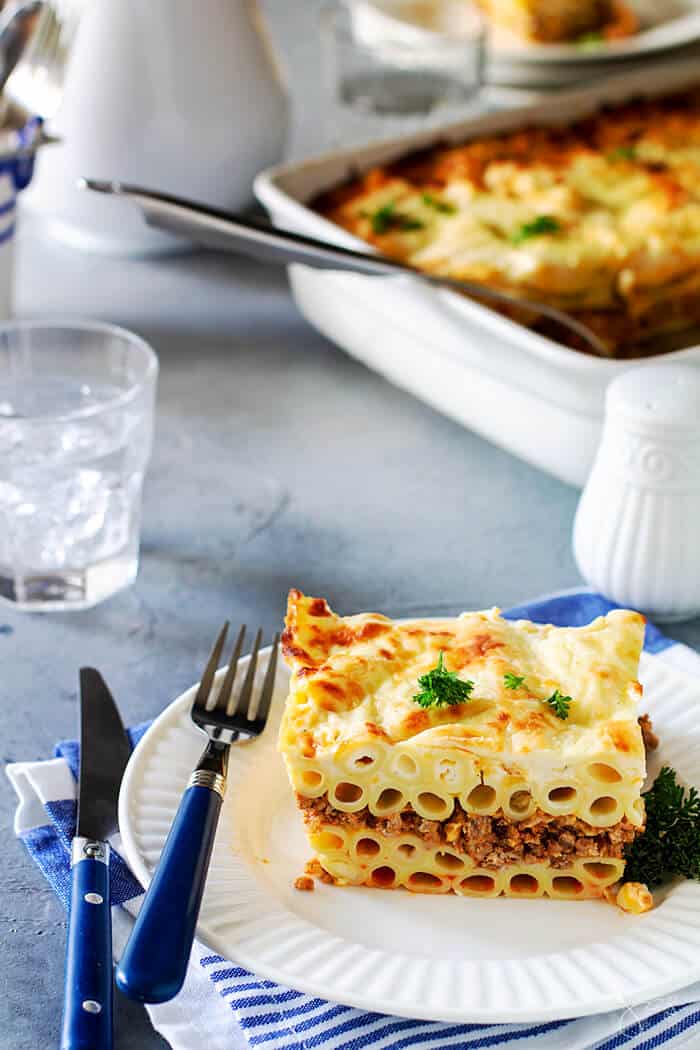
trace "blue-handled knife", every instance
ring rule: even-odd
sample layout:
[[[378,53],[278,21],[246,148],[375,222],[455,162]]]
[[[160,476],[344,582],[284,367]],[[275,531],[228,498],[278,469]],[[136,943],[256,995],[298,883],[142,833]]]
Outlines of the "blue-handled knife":
[[[70,908],[66,954],[64,1007],[60,1050],[111,1050],[113,1041],[112,1022],[112,958],[108,839],[117,829],[117,802],[122,777],[130,755],[130,744],[111,694],[99,672],[91,668],[82,668],[80,672],[80,764],[76,837],[72,841]]]

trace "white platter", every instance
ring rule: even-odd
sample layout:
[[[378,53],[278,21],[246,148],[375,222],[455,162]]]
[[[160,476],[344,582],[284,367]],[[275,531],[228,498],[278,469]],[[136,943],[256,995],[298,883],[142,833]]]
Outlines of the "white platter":
[[[310,856],[275,740],[289,673],[279,666],[270,726],[259,741],[232,747],[228,789],[198,927],[198,937],[214,951],[268,979],[326,999],[369,1010],[429,1020],[493,1023],[557,1020],[628,1007],[688,986],[700,977],[700,885],[684,881],[667,890],[652,913],[634,917],[598,901],[488,900],[318,885],[313,893],[297,892],[292,885]],[[194,688],[170,705],[151,727],[134,752],[124,778],[119,805],[119,822],[126,859],[141,882],[148,885],[186,782],[202,748],[202,738],[188,720]],[[663,762],[673,766],[684,781],[700,784],[700,684],[656,658],[644,655],[641,669],[645,701],[663,743],[651,773]]]
[[[700,2],[696,0],[672,0],[661,3],[650,0],[627,0],[640,19],[640,31],[629,37],[583,45],[579,43],[551,44],[528,43],[499,28],[493,29],[489,35],[490,59],[497,62],[549,63],[553,62],[582,63],[638,58],[660,51],[684,46],[700,38]]]
[[[630,367],[630,362],[595,358],[570,349],[457,294],[430,289],[411,278],[375,277],[315,269],[295,263],[289,270],[293,294],[302,314],[314,327],[366,365],[460,423],[565,482],[583,486],[593,461],[601,430],[606,386],[615,375]],[[479,136],[510,131],[530,124],[557,125],[581,119],[603,106],[640,96],[658,96],[700,81],[700,63],[696,60],[658,65],[651,79],[648,70],[611,77],[591,87],[557,94],[555,98],[378,143],[371,143],[280,166],[259,174],[254,192],[278,226],[366,251],[368,246],[312,210],[306,203],[355,174],[438,142],[457,143]],[[700,345],[666,354],[664,360],[679,359],[700,366]]]

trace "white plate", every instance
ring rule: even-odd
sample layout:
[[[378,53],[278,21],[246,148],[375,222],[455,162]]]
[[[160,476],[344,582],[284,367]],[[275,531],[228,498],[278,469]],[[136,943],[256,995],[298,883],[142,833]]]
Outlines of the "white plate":
[[[552,44],[529,43],[499,28],[494,28],[489,35],[490,60],[499,63],[505,62],[532,63],[563,62],[584,63],[633,58],[688,44],[700,37],[700,0],[675,0],[671,3],[659,3],[654,0],[629,0],[629,5],[639,15],[641,26],[640,31],[626,38],[585,45],[580,43]]]
[[[631,1006],[682,988],[700,978],[700,885],[684,881],[666,891],[655,910],[633,917],[599,901],[483,900],[320,885],[310,894],[292,888],[310,855],[275,740],[288,680],[287,669],[279,666],[275,701],[268,730],[257,742],[232,746],[228,789],[198,926],[198,937],[214,951],[268,979],[317,996],[364,1009],[428,1020],[505,1023],[562,1019]],[[203,744],[188,718],[194,688],[175,701],[153,724],[134,752],[124,777],[119,806],[119,821],[126,858],[140,881],[148,885],[186,782]],[[645,702],[662,740],[660,760],[674,767],[685,781],[700,784],[700,683],[652,657],[642,657]]]

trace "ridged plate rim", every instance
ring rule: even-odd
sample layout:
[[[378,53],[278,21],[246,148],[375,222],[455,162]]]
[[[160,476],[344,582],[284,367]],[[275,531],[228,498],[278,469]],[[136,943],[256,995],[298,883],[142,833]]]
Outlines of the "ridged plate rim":
[[[276,751],[276,735],[288,672],[280,665],[270,725],[260,741],[232,747],[226,806],[237,807],[232,841],[227,837],[232,827],[222,818],[197,932],[198,939],[216,953],[264,978],[305,993],[361,1009],[430,1021],[504,1024],[561,1020],[630,1007],[675,992],[700,979],[700,884],[683,882],[670,889],[658,907],[646,915],[629,918],[630,931],[609,940],[520,959],[446,959],[430,951],[423,957],[375,949],[333,934],[299,917],[272,893],[243,858],[239,842],[247,817],[236,785],[255,786],[268,761],[282,762]],[[196,684],[168,706],[149,728],[132,755],[123,780],[119,802],[119,820],[124,856],[138,879],[147,887],[191,767],[203,742],[188,719]],[[655,765],[672,764],[687,783],[700,783],[700,733],[692,714],[700,711],[700,682],[656,657],[643,654],[640,674],[645,686],[645,710],[649,709],[662,741]],[[346,908],[354,890],[335,890],[340,908]],[[483,907],[498,909],[504,898],[477,902]],[[263,674],[268,652],[262,649],[259,672]],[[289,867],[290,884],[301,871]],[[566,902],[564,907],[582,907],[587,902]],[[676,730],[666,747],[663,733]],[[385,892],[413,896],[403,891],[365,891],[374,894]],[[466,899],[454,897],[458,909]]]

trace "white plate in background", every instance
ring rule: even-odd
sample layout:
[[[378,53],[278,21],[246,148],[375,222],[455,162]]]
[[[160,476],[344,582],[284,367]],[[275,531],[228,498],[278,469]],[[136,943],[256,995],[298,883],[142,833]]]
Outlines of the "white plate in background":
[[[592,43],[537,43],[525,41],[499,27],[493,27],[488,35],[492,61],[500,62],[550,63],[557,62],[585,63],[637,58],[660,51],[683,46],[700,38],[700,1],[694,0],[624,0],[640,18],[640,31],[628,37]]]
[[[313,894],[296,891],[292,886],[311,854],[276,745],[276,731],[287,689],[288,670],[279,665],[269,728],[260,740],[232,746],[227,791],[199,921],[197,936],[214,951],[268,979],[326,999],[369,1010],[431,1020],[490,1023],[544,1021],[581,1016],[635,1005],[677,990],[700,979],[700,885],[683,881],[668,889],[653,912],[633,917],[599,901],[476,899],[318,884]],[[149,883],[188,777],[202,749],[203,738],[188,719],[194,687],[170,705],[151,727],[134,751],[124,778],[119,803],[120,830],[127,861],[143,884]],[[652,656],[642,656],[643,699],[662,741],[652,772],[662,764],[671,764],[685,782],[700,784],[700,683]],[[264,650],[258,672],[263,675],[268,651]]]
[[[635,58],[686,45],[700,38],[700,0],[622,0],[636,14],[640,25],[639,31],[629,36],[610,40],[555,43],[529,42],[487,19],[489,59],[495,63],[596,63]],[[411,60],[403,48],[412,48],[429,54],[432,48],[446,47],[445,41],[468,41],[478,35],[477,14],[469,7],[458,3],[432,8],[430,4],[408,0],[355,0],[351,8],[354,29],[362,45],[379,48],[390,65],[393,57],[400,64]],[[400,11],[406,11],[405,17],[397,17]]]

